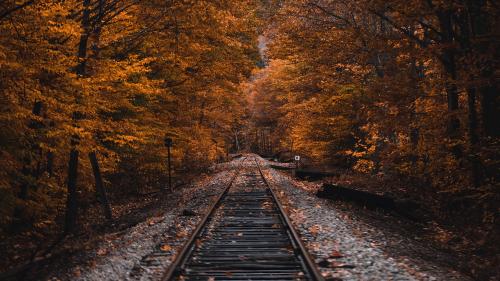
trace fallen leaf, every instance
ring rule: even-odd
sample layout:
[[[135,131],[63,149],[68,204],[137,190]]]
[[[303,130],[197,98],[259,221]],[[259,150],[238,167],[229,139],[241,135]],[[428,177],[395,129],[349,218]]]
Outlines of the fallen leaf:
[[[161,246],[160,249],[165,252],[170,251],[172,250],[171,246],[165,244]]]
[[[344,257],[340,252],[336,250],[332,250],[331,254],[330,254],[329,258],[340,258]]]
[[[103,248],[101,248],[97,250],[97,255],[102,256],[106,254],[107,252],[107,250]]]
[[[353,265],[348,264],[340,263],[334,261],[330,263],[330,267],[333,268],[355,268],[355,266]]]
[[[196,239],[195,242],[196,246],[199,247],[200,247],[202,243],[200,239]]]
[[[188,236],[188,232],[185,230],[182,230],[178,231],[176,235],[178,238],[182,238]]]
[[[321,229],[322,228],[318,225],[314,225],[312,226],[308,228],[310,229],[308,229],[310,233],[314,236],[317,236]]]
[[[73,273],[75,277],[79,277],[81,276],[81,272],[80,267],[77,266],[74,270]]]

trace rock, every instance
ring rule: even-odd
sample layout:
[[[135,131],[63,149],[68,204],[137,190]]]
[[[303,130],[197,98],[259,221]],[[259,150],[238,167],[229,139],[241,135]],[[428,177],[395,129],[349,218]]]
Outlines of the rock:
[[[198,214],[194,212],[193,211],[188,209],[184,209],[182,213],[182,216],[195,216]]]
[[[330,262],[328,262],[328,261],[324,259],[322,260],[317,263],[318,265],[318,266],[322,267],[326,267],[325,268],[330,266]]]

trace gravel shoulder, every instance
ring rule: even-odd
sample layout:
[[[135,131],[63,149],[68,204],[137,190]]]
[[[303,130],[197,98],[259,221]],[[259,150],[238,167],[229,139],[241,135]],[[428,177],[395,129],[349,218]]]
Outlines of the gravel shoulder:
[[[316,188],[315,184],[296,181],[286,174],[269,168],[267,161],[261,161],[264,167],[263,172],[280,199],[307,247],[319,266],[322,273],[328,280],[472,280],[454,269],[454,261],[452,256],[433,247],[429,244],[419,239],[419,228],[425,227],[390,215],[350,206],[346,203],[336,202],[316,197],[313,192]]]
[[[120,232],[107,234],[97,247],[88,250],[79,260],[78,265],[63,268],[52,273],[46,280],[159,280],[173,260],[175,256],[215,199],[229,182],[234,173],[235,167],[242,161],[239,159],[216,167],[213,175],[175,192],[168,199],[158,213],[133,227]]]

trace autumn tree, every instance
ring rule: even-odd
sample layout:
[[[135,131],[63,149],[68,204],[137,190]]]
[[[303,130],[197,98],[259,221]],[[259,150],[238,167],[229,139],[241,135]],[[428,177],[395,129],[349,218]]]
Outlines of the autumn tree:
[[[430,197],[439,202],[436,207],[441,216],[448,219],[465,219],[477,225],[491,220],[498,194],[493,187],[498,181],[497,165],[498,153],[498,129],[492,120],[498,117],[497,83],[493,69],[497,68],[498,33],[494,28],[498,18],[498,7],[491,1],[334,1],[302,0],[298,1],[281,1],[270,18],[266,32],[269,67],[259,72],[253,84],[253,96],[264,116],[273,116],[273,129],[280,145],[276,150],[292,150],[309,158],[318,165],[343,167],[384,178],[405,179],[408,184],[419,185],[419,194],[412,194],[426,202]],[[495,235],[491,223],[482,226],[484,236]]]
[[[0,121],[2,125],[0,150],[2,155],[0,161],[6,168],[0,171],[2,228],[12,225],[30,227],[29,221],[37,227],[55,226],[53,219],[62,212],[65,200],[69,150],[79,151],[76,188],[81,202],[92,203],[95,195],[88,153],[96,151],[106,186],[114,196],[157,189],[164,185],[166,151],[163,145],[165,134],[173,138],[174,175],[205,169],[214,162],[224,157],[234,141],[234,130],[242,124],[238,116],[246,102],[239,84],[248,78],[259,58],[257,48],[257,28],[260,24],[255,11],[259,5],[251,1],[122,1],[106,0],[44,1],[2,1],[0,18],[0,78],[1,98]]]

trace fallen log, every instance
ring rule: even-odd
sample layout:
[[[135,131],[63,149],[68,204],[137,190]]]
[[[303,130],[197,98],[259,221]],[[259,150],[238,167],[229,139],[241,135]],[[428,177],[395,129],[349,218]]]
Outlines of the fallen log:
[[[304,180],[313,181],[322,179],[326,177],[330,177],[335,176],[338,174],[328,172],[324,172],[311,170],[304,170],[300,169],[295,171],[295,176],[300,179]]]
[[[395,212],[409,219],[416,221],[423,221],[428,220],[420,207],[419,204],[411,200],[398,200],[386,195],[381,195],[332,184],[324,184],[316,193],[317,197],[335,200],[349,201],[368,208],[375,209],[383,209],[383,210]]]
[[[278,170],[293,170],[296,168],[283,166],[275,165],[268,165],[272,168]]]
[[[367,207],[387,209],[388,210],[394,209],[395,205],[394,200],[386,196],[353,189],[337,185],[328,184],[324,184],[320,190],[319,189],[316,195],[321,198],[326,198],[336,200],[340,200],[351,201],[362,205]]]
[[[240,158],[244,155],[241,154],[234,154],[230,156],[232,160],[233,158],[233,160],[236,159]]]

